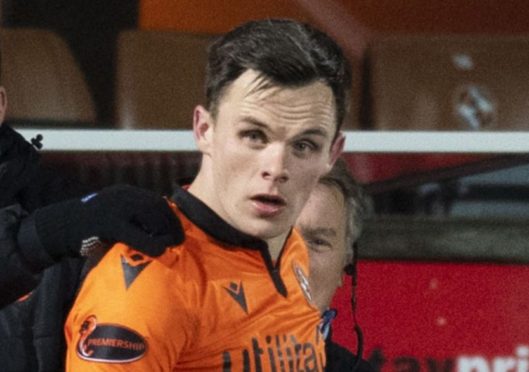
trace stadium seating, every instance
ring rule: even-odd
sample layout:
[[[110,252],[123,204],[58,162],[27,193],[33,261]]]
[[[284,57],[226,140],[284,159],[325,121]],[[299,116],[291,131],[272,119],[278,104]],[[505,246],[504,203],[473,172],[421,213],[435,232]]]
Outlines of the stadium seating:
[[[33,125],[40,123],[47,126],[80,125],[92,125],[96,120],[96,113],[93,101],[88,89],[83,75],[79,67],[65,42],[56,34],[50,30],[27,28],[2,28],[0,32],[0,44],[2,56],[1,66],[2,84],[6,89],[8,96],[7,120],[16,125],[28,124]]]
[[[143,128],[160,129],[191,129],[193,107],[198,103],[205,103],[204,83],[207,47],[212,38],[210,36],[190,34],[178,32],[165,32],[134,30],[122,31],[118,38],[116,84],[116,124],[118,128],[133,129]]]
[[[521,36],[506,36],[416,35],[379,37],[369,48],[369,92],[371,103],[369,121],[373,129],[390,130],[518,130],[529,128],[529,68],[529,38]]]

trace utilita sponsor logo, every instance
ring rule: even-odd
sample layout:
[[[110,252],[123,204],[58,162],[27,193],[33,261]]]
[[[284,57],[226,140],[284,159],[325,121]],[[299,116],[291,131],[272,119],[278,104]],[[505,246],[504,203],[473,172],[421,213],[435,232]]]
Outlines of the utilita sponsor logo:
[[[264,345],[256,338],[252,338],[252,346],[241,351],[232,352],[227,350],[223,354],[223,372],[239,371],[248,372],[252,371],[259,372],[265,371],[312,372],[324,372],[325,357],[312,343],[308,342],[302,343],[298,342],[295,336],[291,335],[275,335],[273,336],[266,336]]]
[[[377,372],[384,371],[409,372],[420,372],[424,371],[431,372],[529,372],[529,346],[525,345],[519,345],[514,348],[513,355],[496,356],[490,357],[482,355],[461,355],[453,358],[439,359],[428,357],[400,356],[389,359],[385,356],[381,348],[377,348],[372,351],[368,359],[370,363]]]

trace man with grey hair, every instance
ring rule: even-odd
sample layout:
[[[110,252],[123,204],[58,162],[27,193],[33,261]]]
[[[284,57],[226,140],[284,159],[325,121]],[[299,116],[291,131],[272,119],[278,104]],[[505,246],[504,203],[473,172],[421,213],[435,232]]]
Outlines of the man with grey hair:
[[[296,225],[306,242],[309,249],[310,263],[310,279],[314,304],[318,307],[322,315],[322,326],[326,340],[326,352],[327,360],[326,371],[351,371],[355,366],[357,371],[373,371],[372,367],[359,355],[355,356],[346,349],[332,341],[330,335],[330,324],[336,315],[336,311],[330,308],[331,302],[337,288],[341,286],[345,268],[352,267],[355,252],[353,246],[360,235],[366,208],[365,198],[361,187],[350,173],[344,160],[340,158],[335,164],[330,172],[321,177],[318,184],[311,194],[308,201],[297,220]]]

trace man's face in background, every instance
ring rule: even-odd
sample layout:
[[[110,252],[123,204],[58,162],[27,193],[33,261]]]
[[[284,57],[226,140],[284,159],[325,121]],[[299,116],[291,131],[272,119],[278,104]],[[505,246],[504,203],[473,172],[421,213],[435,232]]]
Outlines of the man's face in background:
[[[309,249],[310,263],[310,282],[315,304],[322,312],[329,307],[335,291],[342,283],[343,270],[346,264],[350,247],[346,247],[346,210],[343,195],[337,187],[319,183],[313,191],[296,222],[296,226],[301,233]]]

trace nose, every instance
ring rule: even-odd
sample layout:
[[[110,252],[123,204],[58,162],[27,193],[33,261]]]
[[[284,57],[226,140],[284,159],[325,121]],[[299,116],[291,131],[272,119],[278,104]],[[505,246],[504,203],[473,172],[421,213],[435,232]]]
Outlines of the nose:
[[[270,180],[274,182],[285,183],[289,178],[289,173],[287,165],[287,152],[284,146],[280,144],[270,144],[267,149],[263,151],[262,164],[262,177],[267,180]]]

